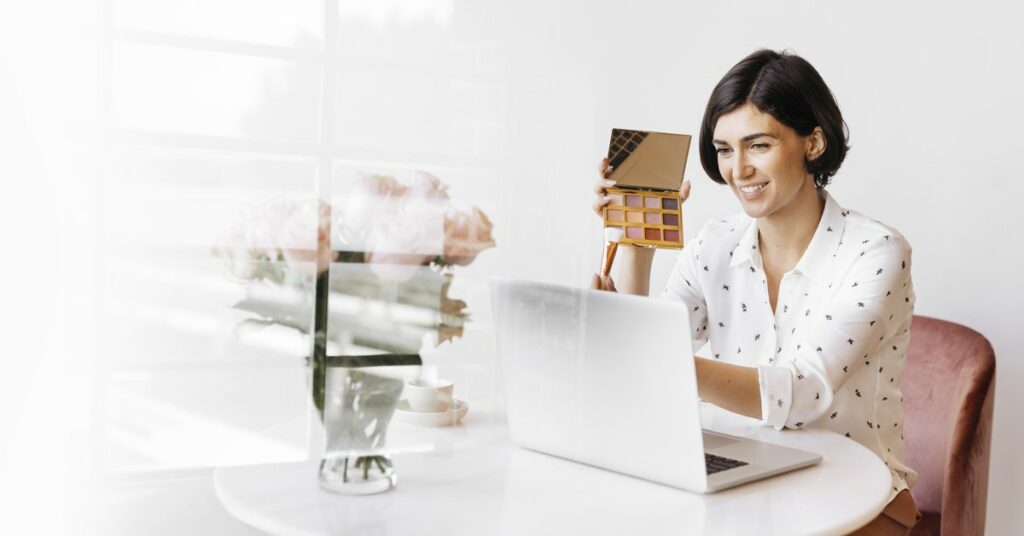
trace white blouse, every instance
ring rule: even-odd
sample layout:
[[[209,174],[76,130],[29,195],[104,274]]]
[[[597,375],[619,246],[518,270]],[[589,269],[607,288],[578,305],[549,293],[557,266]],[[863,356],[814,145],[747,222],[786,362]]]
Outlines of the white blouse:
[[[743,213],[708,223],[682,250],[661,298],[685,302],[690,308],[694,349],[709,341],[714,360],[758,367],[763,422],[779,429],[821,426],[853,439],[877,454],[889,467],[892,477],[891,497],[914,484],[918,473],[904,464],[903,418],[899,382],[906,352],[915,299],[911,277],[911,246],[898,231],[856,212],[841,208],[826,191],[820,190],[826,204],[815,234],[797,265],[781,278],[776,308],[773,314],[758,246],[757,222]]]

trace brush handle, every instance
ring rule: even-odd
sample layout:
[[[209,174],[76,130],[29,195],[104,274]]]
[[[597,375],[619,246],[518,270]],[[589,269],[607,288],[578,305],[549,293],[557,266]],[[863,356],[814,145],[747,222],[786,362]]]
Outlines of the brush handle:
[[[601,267],[601,276],[608,276],[610,273],[617,249],[619,243],[615,242],[606,242],[603,261]]]

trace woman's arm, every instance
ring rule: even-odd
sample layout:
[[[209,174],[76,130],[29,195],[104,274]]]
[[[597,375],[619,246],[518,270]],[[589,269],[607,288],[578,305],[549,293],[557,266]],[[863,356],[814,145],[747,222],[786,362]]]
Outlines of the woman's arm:
[[[593,277],[592,288],[615,291],[644,296],[649,296],[651,270],[655,249],[624,244],[620,244],[616,258],[617,276],[614,283],[610,277],[597,274]],[[593,186],[596,197],[592,206],[593,210],[599,217],[603,217],[604,207],[610,203],[606,188],[616,185],[614,180],[607,179],[612,174],[606,157],[599,163],[599,172],[601,179]],[[680,205],[688,199],[691,186],[690,181],[684,181],[679,192]]]
[[[907,349],[881,342],[896,335],[898,329],[908,329],[913,313],[913,293],[910,271],[912,250],[902,235],[885,235],[876,239],[866,240],[861,244],[864,248],[845,272],[843,280],[837,282],[838,291],[814,310],[792,338],[795,345],[783,344],[776,366],[758,365],[765,398],[762,406],[766,412],[762,419],[777,428],[798,428],[822,418],[832,406],[837,392],[854,376],[858,366],[862,368],[874,361],[873,355],[880,351],[902,358]],[[898,373],[886,374],[889,383],[896,383]],[[883,369],[882,363],[876,363],[880,377]],[[885,381],[879,377],[870,382]]]
[[[699,357],[695,357],[695,364],[699,396],[704,400],[731,412],[760,420],[762,418],[761,397],[758,372],[757,368],[730,364]]]
[[[621,244],[618,251],[618,271],[615,286],[619,292],[644,296],[649,296],[651,270],[654,256],[654,249]]]

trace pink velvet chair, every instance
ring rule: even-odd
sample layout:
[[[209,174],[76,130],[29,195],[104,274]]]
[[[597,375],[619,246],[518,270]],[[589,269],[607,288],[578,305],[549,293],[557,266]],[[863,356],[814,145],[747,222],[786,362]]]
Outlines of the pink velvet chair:
[[[925,515],[910,533],[917,535],[984,535],[995,380],[995,357],[991,345],[985,337],[970,328],[934,318],[915,316],[912,321],[910,344],[901,383],[905,424],[906,460],[909,466],[918,471],[919,477],[912,490],[918,509]]]

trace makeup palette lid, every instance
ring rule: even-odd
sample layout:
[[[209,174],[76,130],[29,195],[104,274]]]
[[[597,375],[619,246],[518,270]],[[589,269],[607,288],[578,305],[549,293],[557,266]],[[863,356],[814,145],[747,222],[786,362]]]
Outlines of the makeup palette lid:
[[[679,190],[683,179],[691,139],[691,135],[621,129],[613,129],[609,145],[608,160],[613,169],[610,178],[616,181],[620,187],[656,190]]]

